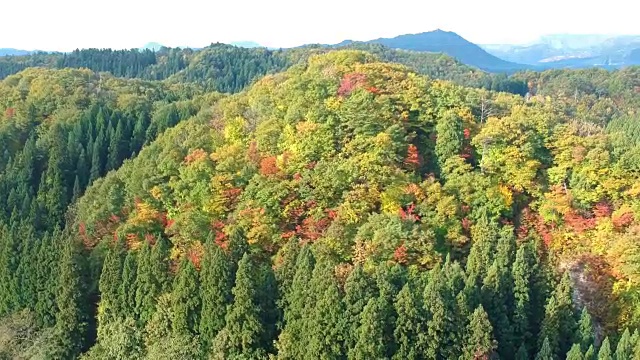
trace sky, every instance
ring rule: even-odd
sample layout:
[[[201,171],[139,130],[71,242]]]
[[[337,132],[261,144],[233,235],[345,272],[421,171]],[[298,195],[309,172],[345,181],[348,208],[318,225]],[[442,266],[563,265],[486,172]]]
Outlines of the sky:
[[[632,5],[635,0],[610,0],[587,3],[583,0],[538,0],[529,2],[509,0],[394,0],[390,1],[368,0],[324,0],[311,2],[286,0],[181,0],[177,1],[157,0],[20,0],[3,2],[0,26],[0,48],[14,48],[27,50],[68,51],[78,48],[138,48],[149,42],[156,42],[166,46],[181,46],[202,47],[214,42],[254,41],[264,46],[275,47],[291,47],[309,43],[336,43],[346,39],[355,40],[366,40],[441,29],[456,32],[470,41],[481,44],[521,44],[531,42],[543,35],[560,33],[577,34],[640,34],[640,22],[636,21],[640,5]]]

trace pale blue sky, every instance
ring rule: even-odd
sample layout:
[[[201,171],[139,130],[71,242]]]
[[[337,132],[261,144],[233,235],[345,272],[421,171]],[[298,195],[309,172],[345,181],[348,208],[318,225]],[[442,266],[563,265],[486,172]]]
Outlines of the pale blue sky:
[[[541,35],[557,33],[594,34],[640,34],[640,22],[636,19],[640,7],[635,0],[610,0],[604,1],[586,0],[546,0],[524,1],[502,0],[406,0],[376,1],[323,0],[310,2],[287,0],[233,0],[219,1],[182,0],[178,1],[152,0],[9,0],[1,2],[2,16],[0,22],[0,47],[68,51],[76,48],[99,47],[125,48],[140,47],[151,40],[169,46],[204,46],[216,41],[225,42],[251,40],[270,47],[289,47],[309,43],[335,43],[345,39],[362,40],[441,29],[453,31],[476,43],[523,43],[533,41]]]

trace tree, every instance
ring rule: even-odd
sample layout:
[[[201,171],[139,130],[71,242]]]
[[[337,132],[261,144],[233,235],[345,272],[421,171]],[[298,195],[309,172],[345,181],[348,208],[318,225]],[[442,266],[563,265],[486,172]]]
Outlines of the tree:
[[[200,322],[201,300],[199,294],[200,285],[197,271],[192,262],[184,257],[181,263],[177,276],[174,281],[174,286],[172,294],[173,317],[173,330],[179,334],[189,334],[193,335],[197,333]]]
[[[138,263],[136,267],[135,295],[136,313],[141,324],[146,324],[146,322],[150,320],[155,309],[156,297],[160,294],[160,290],[156,285],[155,279],[153,277],[151,261],[151,249],[149,243],[145,241],[142,246],[137,256]]]
[[[234,300],[227,313],[225,320],[225,326],[216,336],[213,347],[213,357],[222,359],[242,357],[253,358],[263,355],[264,350],[260,347],[265,325],[260,322],[260,311],[257,305],[254,265],[248,254],[245,254],[239,262],[236,277],[235,285],[232,291]]]
[[[384,305],[380,302],[385,301],[378,298],[374,298],[369,300],[362,312],[360,324],[357,334],[357,340],[355,346],[349,350],[348,357],[355,360],[382,359],[386,357],[386,353],[384,337],[385,318]]]
[[[579,342],[583,351],[586,351],[590,346],[594,344],[594,331],[591,316],[585,306],[582,311],[578,327],[578,332],[576,338]]]
[[[513,344],[511,339],[512,335],[511,325],[508,318],[508,309],[507,305],[509,301],[508,297],[510,292],[509,287],[510,279],[508,269],[504,268],[500,263],[500,259],[498,256],[493,264],[489,269],[485,278],[481,289],[483,305],[488,309],[487,313],[491,322],[495,327],[495,336],[498,343],[498,352],[502,357],[506,357],[514,353]]]
[[[446,160],[459,154],[462,149],[463,137],[462,121],[458,114],[453,110],[448,110],[438,121],[436,125],[436,130],[437,138],[435,148],[435,152],[440,169],[443,169]]]
[[[83,350],[88,322],[88,313],[86,307],[88,303],[86,285],[82,276],[86,272],[78,244],[72,239],[67,239],[65,244],[60,263],[59,284],[56,300],[57,308],[55,330],[56,347],[54,358],[75,358]]]
[[[550,345],[548,337],[545,337],[540,348],[540,349],[535,358],[535,360],[554,360],[554,357],[553,352]]]
[[[101,295],[98,313],[98,317],[99,331],[108,323],[115,320],[118,316],[123,313],[119,307],[123,305],[119,298],[119,288],[122,276],[123,254],[123,249],[121,241],[117,241],[109,250],[103,264],[102,270],[99,282],[99,290]]]
[[[551,350],[557,357],[567,353],[573,343],[573,339],[575,335],[577,326],[572,301],[572,296],[570,280],[568,273],[565,273],[549,300],[545,309],[545,315],[542,326],[541,333],[541,337],[549,338]]]
[[[132,251],[128,251],[125,257],[120,284],[118,291],[118,300],[120,304],[121,313],[121,317],[131,316],[136,314],[136,293],[137,261],[136,253]]]
[[[585,353],[584,358],[586,360],[596,360],[596,356],[594,346],[592,345],[591,344]]]
[[[327,263],[323,263],[314,269],[311,292],[315,299],[310,303],[307,311],[309,312],[308,321],[306,325],[306,333],[308,344],[305,358],[330,359],[338,358],[344,354],[345,322],[345,310],[340,293],[339,286],[335,277],[333,266]]]
[[[494,353],[497,348],[497,344],[493,337],[493,328],[487,314],[481,304],[473,313],[470,319],[467,329],[461,359],[489,359],[493,357]]]
[[[616,360],[631,360],[633,355],[634,345],[631,341],[631,335],[627,327],[623,333],[621,337],[618,342],[615,353],[613,358]]]
[[[394,359],[419,359],[425,348],[423,335],[425,331],[424,325],[425,321],[422,304],[415,295],[409,284],[405,284],[403,288],[397,296],[394,305],[397,316],[394,336],[397,349],[394,355]]]
[[[569,352],[567,353],[566,360],[584,360],[580,344],[574,344],[571,348]]]
[[[521,245],[517,252],[515,261],[512,268],[512,276],[514,283],[514,308],[512,318],[513,335],[514,343],[526,344],[528,348],[532,347],[531,341],[532,339],[531,329],[529,320],[531,316],[530,292],[531,292],[530,286],[532,279],[532,269],[533,263],[532,258],[534,255],[530,243]]]
[[[304,246],[299,253],[296,265],[296,273],[294,277],[290,292],[287,297],[287,301],[288,307],[284,309],[284,326],[279,336],[277,345],[278,351],[278,357],[282,359],[295,359],[302,358],[307,345],[303,336],[305,325],[304,317],[306,313],[305,309],[310,291],[310,284],[315,262],[313,255],[309,246]]]
[[[204,347],[208,349],[211,341],[224,326],[227,306],[231,303],[232,296],[231,291],[232,287],[231,272],[231,266],[229,257],[221,248],[211,241],[208,241],[205,246],[205,250],[204,255],[201,261],[200,280],[200,293],[202,304],[202,310],[199,331],[202,341]]]
[[[515,360],[529,360],[529,355],[524,343],[521,343],[515,356]]]
[[[609,340],[607,336],[605,338],[601,344],[600,348],[598,352],[598,360],[613,360],[613,358]]]

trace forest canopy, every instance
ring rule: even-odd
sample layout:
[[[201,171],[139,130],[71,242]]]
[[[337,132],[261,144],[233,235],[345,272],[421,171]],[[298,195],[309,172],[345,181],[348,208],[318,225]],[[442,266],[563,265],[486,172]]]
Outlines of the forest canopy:
[[[633,359],[640,356],[640,136],[639,69],[526,72],[507,77],[474,70],[442,55],[410,53],[367,44],[347,49],[304,48],[292,50],[241,49],[218,44],[200,51],[167,49],[156,52],[85,50],[63,55],[42,54],[0,61],[7,77],[0,82],[0,318],[0,358],[166,359],[315,359],[596,359]]]

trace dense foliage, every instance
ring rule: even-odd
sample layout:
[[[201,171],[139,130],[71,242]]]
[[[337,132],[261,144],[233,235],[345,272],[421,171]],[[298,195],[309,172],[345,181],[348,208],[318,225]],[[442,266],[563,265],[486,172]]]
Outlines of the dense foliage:
[[[637,69],[597,72],[522,73],[507,81],[527,84],[527,97],[487,90],[485,74],[440,57],[429,58],[374,46],[367,50],[297,49],[291,52],[236,50],[215,46],[170,65],[178,71],[156,76],[164,81],[119,78],[85,69],[29,69],[6,78],[0,85],[0,262],[0,358],[173,359],[193,358],[372,359],[565,359],[602,358],[631,359],[640,355],[640,272],[638,238],[640,231],[640,145],[631,128],[637,120]],[[143,78],[163,64],[157,61],[144,69],[125,66],[118,75]],[[267,75],[236,96],[206,92],[214,89],[234,93],[259,75],[287,68],[285,72]],[[114,52],[108,58],[152,63],[151,57]],[[94,61],[101,56],[69,55],[62,66]],[[433,72],[478,89],[420,75]]]

